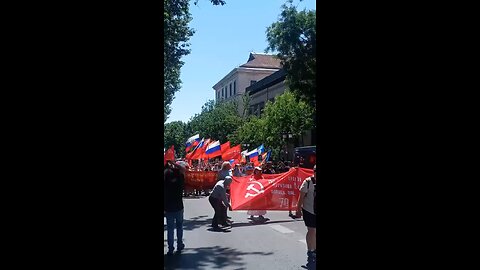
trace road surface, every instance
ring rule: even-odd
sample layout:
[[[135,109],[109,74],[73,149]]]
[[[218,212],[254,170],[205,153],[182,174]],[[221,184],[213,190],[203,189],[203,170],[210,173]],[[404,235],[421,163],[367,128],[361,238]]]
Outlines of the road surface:
[[[211,230],[211,222],[214,212],[208,201],[208,197],[190,197],[184,198],[184,237],[185,248],[181,254],[164,255],[164,270],[177,269],[220,269],[243,270],[251,269],[272,270],[281,270],[306,269],[301,267],[306,264],[306,228],[302,219],[293,219],[288,216],[288,212],[282,211],[267,211],[265,217],[271,219],[264,223],[253,223],[245,211],[239,211],[227,212],[234,222],[231,228],[223,232],[219,232]],[[167,242],[166,221],[164,218],[164,254],[168,253]]]

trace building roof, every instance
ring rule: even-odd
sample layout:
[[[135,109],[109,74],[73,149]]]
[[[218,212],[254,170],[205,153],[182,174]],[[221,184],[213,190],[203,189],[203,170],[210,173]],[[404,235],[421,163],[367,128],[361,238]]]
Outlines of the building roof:
[[[242,67],[257,68],[278,69],[282,67],[281,64],[281,60],[274,55],[261,54],[255,53],[250,53],[248,61],[244,64],[239,67]]]
[[[250,95],[252,95],[265,89],[285,80],[287,74],[285,70],[281,69],[276,72],[266,77],[250,86],[246,88],[246,92]]]

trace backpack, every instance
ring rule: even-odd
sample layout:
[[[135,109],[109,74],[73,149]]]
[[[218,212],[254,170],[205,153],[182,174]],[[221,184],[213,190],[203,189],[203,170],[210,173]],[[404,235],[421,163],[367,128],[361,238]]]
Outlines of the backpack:
[[[314,209],[314,213],[316,216],[316,204],[317,206],[316,199],[316,184],[312,184],[314,185],[314,200],[313,205]],[[309,187],[310,183],[312,180],[308,181],[307,182],[307,190],[311,189]],[[313,177],[311,177],[311,179],[316,179]]]

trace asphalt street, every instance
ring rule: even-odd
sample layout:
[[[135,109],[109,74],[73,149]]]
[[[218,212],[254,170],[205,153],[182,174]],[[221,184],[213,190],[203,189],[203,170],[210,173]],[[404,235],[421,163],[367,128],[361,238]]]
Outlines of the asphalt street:
[[[164,269],[230,269],[235,270],[260,269],[264,270],[273,269],[285,270],[306,269],[301,266],[306,264],[306,244],[305,240],[306,228],[302,219],[293,219],[288,216],[288,212],[282,211],[267,211],[265,217],[269,219],[266,223],[251,222],[246,211],[239,211],[227,212],[234,222],[232,227],[222,232],[212,231],[211,222],[214,212],[208,201],[208,197],[190,198],[186,197],[184,201],[184,237],[185,248],[181,254],[164,255]],[[164,254],[168,252],[167,243],[166,219],[164,219]]]

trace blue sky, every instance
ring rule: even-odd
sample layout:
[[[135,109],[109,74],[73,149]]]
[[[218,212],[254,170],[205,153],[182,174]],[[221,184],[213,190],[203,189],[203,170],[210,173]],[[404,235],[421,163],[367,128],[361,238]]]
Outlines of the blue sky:
[[[191,54],[182,58],[185,63],[181,70],[182,87],[176,94],[171,106],[172,111],[168,118],[167,123],[174,121],[188,122],[190,118],[201,111],[201,107],[210,99],[214,99],[214,91],[212,86],[225,76],[234,68],[246,62],[251,51],[263,53],[267,47],[266,36],[265,32],[267,27],[277,20],[280,14],[281,6],[286,0],[226,0],[227,4],[223,6],[213,6],[209,0],[202,0],[195,6],[191,0],[190,10],[193,19],[190,23],[190,27],[195,29],[195,33],[190,40]],[[294,0],[294,4],[301,10],[305,8],[309,10],[316,9],[316,0]]]

